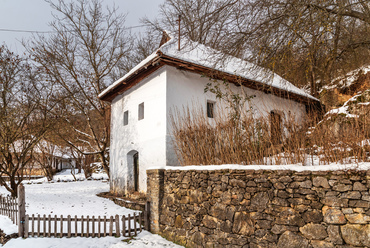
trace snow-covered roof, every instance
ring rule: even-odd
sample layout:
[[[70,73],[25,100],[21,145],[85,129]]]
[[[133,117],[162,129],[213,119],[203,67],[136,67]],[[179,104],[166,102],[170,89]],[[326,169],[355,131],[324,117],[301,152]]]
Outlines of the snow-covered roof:
[[[57,157],[67,159],[73,158],[73,156],[70,149],[65,148],[61,147],[43,139],[38,142],[37,142],[33,148],[33,152],[38,153],[40,153],[44,152],[49,153],[55,157]],[[35,142],[32,140],[26,139],[20,140],[22,139],[15,141],[13,144],[13,151],[14,151],[19,153],[23,151],[25,147],[29,147],[32,142]]]
[[[132,69],[124,76],[116,81],[99,94],[99,98],[103,97],[116,88],[116,87],[136,73],[140,69],[146,66],[158,58],[162,56],[170,57],[176,59],[187,62],[214,70],[226,73],[249,80],[259,82],[267,86],[273,87],[281,90],[296,94],[315,101],[319,101],[318,99],[308,94],[304,90],[300,89],[278,75],[268,70],[241,59],[232,56],[228,56],[214,49],[182,37],[181,40],[181,49],[178,51],[178,40],[168,33],[170,40],[165,43],[158,49]]]
[[[39,153],[46,152],[55,157],[61,157],[59,158],[69,159],[73,158],[72,152],[70,149],[61,147],[50,142],[45,140],[41,140],[35,147],[34,152]]]

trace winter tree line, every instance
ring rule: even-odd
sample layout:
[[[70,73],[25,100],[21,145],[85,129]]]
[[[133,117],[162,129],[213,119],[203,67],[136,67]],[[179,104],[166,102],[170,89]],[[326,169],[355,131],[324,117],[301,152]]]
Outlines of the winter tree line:
[[[163,29],[178,33],[178,20],[181,19],[180,32],[192,40],[219,50],[226,54],[242,58],[272,70],[296,85],[310,89],[312,95],[317,96],[321,88],[333,79],[369,62],[370,32],[370,1],[356,0],[192,0],[167,0],[161,5],[157,18],[153,19],[143,18],[142,23],[147,27],[139,33],[133,33],[125,25],[125,9],[107,8],[101,0],[80,0],[76,1],[46,0],[51,6],[54,12],[54,19],[50,24],[52,32],[44,35],[34,35],[31,39],[22,41],[26,51],[24,55],[18,55],[9,50],[5,44],[0,47],[0,182],[15,196],[17,187],[24,177],[24,169],[35,156],[34,148],[42,139],[71,149],[81,155],[93,156],[101,162],[105,171],[109,173],[110,106],[96,97],[109,85],[158,48]],[[4,181],[4,176],[10,179],[8,184]]]

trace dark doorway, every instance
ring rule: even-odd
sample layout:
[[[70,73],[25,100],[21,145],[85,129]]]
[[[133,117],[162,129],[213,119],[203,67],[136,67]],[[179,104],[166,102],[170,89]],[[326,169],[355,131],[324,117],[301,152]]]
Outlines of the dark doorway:
[[[273,145],[280,144],[282,140],[281,141],[282,135],[282,131],[281,124],[282,120],[281,115],[275,112],[276,111],[271,111],[270,116],[271,137],[271,141]]]
[[[138,191],[139,189],[139,154],[137,153],[136,152],[133,156],[133,162],[134,178],[134,191]]]

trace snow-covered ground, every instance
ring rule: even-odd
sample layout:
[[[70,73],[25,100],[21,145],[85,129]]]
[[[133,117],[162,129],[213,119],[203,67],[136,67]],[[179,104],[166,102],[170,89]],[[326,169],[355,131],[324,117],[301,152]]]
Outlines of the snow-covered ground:
[[[103,180],[83,180],[83,174],[77,174],[76,177],[81,181],[73,181],[73,176],[68,172],[62,172],[54,177],[53,182],[48,182],[44,179],[24,181],[26,196],[26,213],[30,215],[35,214],[46,215],[50,214],[79,216],[93,215],[98,216],[123,215],[132,214],[136,211],[121,207],[115,204],[110,200],[96,196],[97,193],[109,191],[109,184],[103,174],[94,174],[92,178],[103,178]],[[13,239],[3,246],[7,248],[13,247],[39,247],[37,248],[56,247],[80,248],[91,247],[103,248],[106,247],[114,248],[129,247],[181,247],[166,240],[157,235],[144,231],[133,239],[124,241],[126,237],[82,238],[78,237],[70,238],[29,238],[25,239],[21,238]],[[9,218],[0,215],[0,229],[9,234],[17,232],[17,226],[12,223]],[[4,187],[0,187],[0,194],[9,194]]]
[[[19,232],[18,231],[18,227],[14,224],[13,223],[7,216],[0,215],[0,229],[7,235],[8,235]]]
[[[170,248],[181,248],[182,246],[177,245],[168,241],[157,235],[152,234],[146,231],[141,232],[138,236],[131,240],[126,239],[122,237],[120,238],[111,237],[97,238],[82,238],[78,237],[70,238],[29,238],[25,239],[19,238],[11,240],[3,246],[6,248],[66,248],[64,247],[73,248],[123,248],[127,247],[148,248],[161,248],[165,247]]]

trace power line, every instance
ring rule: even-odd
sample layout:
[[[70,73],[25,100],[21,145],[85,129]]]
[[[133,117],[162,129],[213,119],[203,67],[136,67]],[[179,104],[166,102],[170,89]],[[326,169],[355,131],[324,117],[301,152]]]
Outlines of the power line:
[[[14,32],[23,33],[21,32],[25,33],[23,32],[28,33],[50,33],[55,31],[37,31],[27,30],[23,30],[7,29],[0,29],[1,32]]]
[[[56,33],[59,31],[45,31],[29,30],[11,29],[4,29],[0,28],[0,32],[5,32],[22,33],[32,33],[39,34],[52,33]],[[149,26],[150,25],[142,24],[144,25],[140,25],[123,28],[120,30],[127,30],[136,28],[145,27]],[[61,32],[77,32],[74,30],[65,30]],[[106,29],[99,29],[99,31],[104,31],[108,29]],[[83,31],[90,31],[88,30],[80,30]]]

